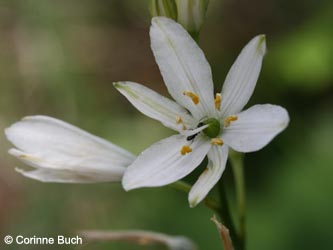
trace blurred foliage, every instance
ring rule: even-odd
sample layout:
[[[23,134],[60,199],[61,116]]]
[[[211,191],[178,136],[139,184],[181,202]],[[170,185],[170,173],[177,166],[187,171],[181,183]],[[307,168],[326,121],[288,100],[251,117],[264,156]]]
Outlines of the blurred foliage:
[[[290,113],[291,121],[289,128],[263,150],[245,156],[246,176],[248,190],[248,249],[331,249],[331,232],[333,204],[332,193],[333,160],[332,155],[333,128],[332,108],[333,104],[332,47],[332,2],[323,0],[307,1],[296,0],[292,2],[285,0],[223,1],[211,0],[199,42],[212,66],[217,91],[219,90],[227,72],[242,47],[256,34],[267,33],[268,51],[255,93],[249,104],[258,103],[275,103],[286,107]],[[112,86],[113,81],[130,80],[142,83],[168,96],[150,50],[148,33],[149,27],[148,1],[120,0],[72,1],[0,0],[0,129],[5,128],[25,115],[44,114],[65,120],[137,153],[152,143],[172,133],[157,122],[145,117],[135,110]],[[0,238],[6,234],[32,236],[54,236],[58,234],[70,235],[81,229],[139,229],[154,230],[175,235],[186,235],[198,243],[201,249],[222,249],[217,231],[209,219],[213,214],[202,205],[194,209],[188,209],[187,196],[167,188],[143,189],[125,193],[119,184],[95,184],[91,185],[45,184],[24,178],[14,172],[14,166],[20,163],[6,154],[10,145],[1,133],[0,138]],[[79,249],[161,249],[158,247],[140,247],[122,243],[97,243],[84,246]],[[1,249],[44,249],[43,246],[7,246],[1,245]],[[225,178],[232,195],[231,175],[227,168]],[[198,170],[188,180],[195,181]],[[47,249],[60,249],[57,245]],[[72,245],[63,249],[75,249]]]
[[[281,84],[289,86],[293,88],[299,88],[304,91],[314,91],[324,89],[331,86],[333,73],[332,67],[333,63],[333,50],[332,46],[333,42],[333,34],[332,27],[333,16],[332,9],[324,7],[323,10],[316,14],[313,19],[309,20],[299,28],[296,33],[292,32],[285,34],[279,43],[275,43],[271,50],[273,59],[271,67],[281,78]]]

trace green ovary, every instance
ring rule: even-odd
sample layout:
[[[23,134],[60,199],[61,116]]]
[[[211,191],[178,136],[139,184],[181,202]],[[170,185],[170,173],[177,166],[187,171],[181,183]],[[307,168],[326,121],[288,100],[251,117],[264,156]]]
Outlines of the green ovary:
[[[219,120],[218,120],[214,118],[209,118],[202,122],[206,125],[208,125],[209,126],[205,129],[203,131],[204,134],[211,138],[214,138],[218,136],[221,130],[220,124]]]

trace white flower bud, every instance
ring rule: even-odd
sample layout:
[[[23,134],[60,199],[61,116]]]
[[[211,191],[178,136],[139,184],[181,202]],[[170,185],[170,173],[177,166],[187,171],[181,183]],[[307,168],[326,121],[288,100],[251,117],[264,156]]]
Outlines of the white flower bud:
[[[149,9],[152,17],[157,16],[164,16],[172,19],[177,20],[177,8],[174,0],[150,0]]]
[[[150,12],[152,16],[164,16],[172,19],[176,21],[182,25],[192,36],[192,37],[197,38],[203,23],[205,16],[209,0],[150,0]]]
[[[201,28],[204,21],[205,16],[209,0],[175,0],[175,1],[177,8],[177,22],[181,24],[193,37],[197,36],[200,31]]]

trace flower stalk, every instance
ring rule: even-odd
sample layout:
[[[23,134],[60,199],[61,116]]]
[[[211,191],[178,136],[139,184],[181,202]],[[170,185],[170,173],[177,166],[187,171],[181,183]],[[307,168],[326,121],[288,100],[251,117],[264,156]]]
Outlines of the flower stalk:
[[[237,201],[238,213],[238,223],[239,225],[238,236],[241,246],[242,249],[245,249],[246,231],[246,201],[245,182],[244,173],[243,154],[235,152],[231,152],[229,156],[230,161],[232,168],[234,178],[236,197]]]
[[[213,198],[208,196],[207,195],[203,201],[203,202],[206,206],[207,207],[213,211],[219,213],[220,209],[221,211],[221,207],[220,204]],[[169,185],[169,187],[171,187],[175,189],[183,192],[187,194],[189,193],[191,189],[191,185],[183,181],[178,181]]]
[[[240,240],[233,221],[229,205],[228,199],[225,188],[224,181],[225,177],[222,177],[218,183],[217,185],[219,193],[220,203],[224,205],[222,207],[221,205],[219,212],[218,211],[219,216],[223,223],[230,231],[230,235],[234,246],[236,250],[243,250],[242,246],[241,248]]]

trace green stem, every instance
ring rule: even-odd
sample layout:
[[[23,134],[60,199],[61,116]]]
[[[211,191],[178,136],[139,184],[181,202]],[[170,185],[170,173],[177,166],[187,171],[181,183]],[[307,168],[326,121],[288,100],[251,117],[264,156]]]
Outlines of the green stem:
[[[191,187],[192,186],[187,183],[183,181],[178,181],[176,182],[169,185],[169,186],[175,189],[183,192],[188,194],[190,191]],[[203,201],[204,204],[209,208],[215,212],[219,212],[221,208],[220,207],[219,203],[214,199],[208,196],[206,196]]]
[[[239,228],[238,237],[240,241],[242,250],[243,249],[245,249],[246,231],[246,202],[245,185],[244,172],[243,155],[239,153],[232,152],[230,155],[230,161],[232,168],[234,177],[235,189],[237,198],[238,216],[239,224]]]
[[[189,193],[191,188],[191,186],[187,183],[183,181],[179,181],[175,182],[169,185],[171,187],[177,190],[181,191],[185,193]]]
[[[235,249],[236,250],[243,250],[240,243],[236,229],[234,225],[229,207],[228,200],[225,189],[224,185],[223,176],[218,183],[218,187],[220,199],[220,203],[224,205],[219,209],[219,215],[222,222],[229,230],[233,245]]]

